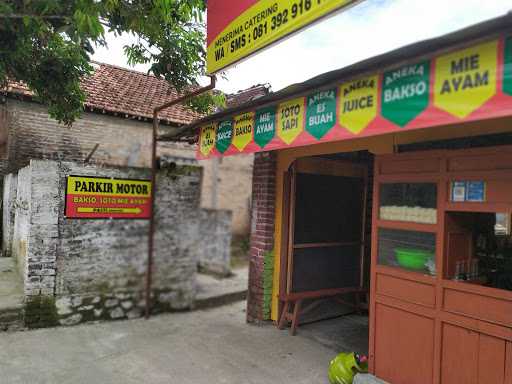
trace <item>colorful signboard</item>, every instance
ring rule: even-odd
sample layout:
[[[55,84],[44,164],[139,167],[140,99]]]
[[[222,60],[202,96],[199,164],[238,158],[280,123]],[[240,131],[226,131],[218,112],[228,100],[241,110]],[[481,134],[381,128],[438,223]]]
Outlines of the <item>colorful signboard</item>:
[[[480,107],[496,93],[497,53],[497,40],[461,50],[438,57],[435,61],[436,70],[435,75],[436,81],[434,91],[434,105],[459,118],[464,118]]]
[[[218,0],[208,0],[207,17],[207,73],[215,73],[243,59],[324,17],[353,3],[353,0]]]
[[[231,120],[226,120],[219,123],[218,128],[216,134],[216,148],[220,153],[224,153],[228,149],[232,142],[233,130],[233,125]]]
[[[504,70],[503,77],[503,92],[507,94],[512,96],[512,37],[508,37],[505,41],[504,57],[504,61],[503,70]]]
[[[254,112],[249,112],[236,116],[234,119],[234,133],[233,144],[239,151],[243,151],[248,144],[252,141],[254,124]]]
[[[256,111],[255,123],[254,140],[259,147],[263,148],[275,137],[276,127],[276,107],[271,107],[269,108],[264,108]]]
[[[152,190],[150,181],[79,176],[67,176],[66,196],[65,217],[69,218],[98,219],[102,218],[123,219],[149,219],[151,214],[151,196]]]
[[[382,107],[382,116],[398,126],[403,127],[425,110],[429,101],[430,62],[426,61],[420,63],[407,65],[398,69],[383,73],[381,101]]]
[[[199,150],[202,155],[206,157],[209,156],[215,145],[216,137],[216,132],[217,128],[216,124],[211,124],[201,128],[200,138],[199,145]]]
[[[360,132],[364,129],[374,120],[377,115],[378,76],[371,76],[371,77],[360,79],[344,84],[340,87],[340,108],[339,119],[340,125],[344,126],[349,131],[356,134]]]
[[[334,88],[324,91],[320,91],[308,96],[307,100],[306,115],[306,131],[308,132],[317,139],[321,139],[331,128],[333,128],[336,122],[336,89]]]
[[[268,105],[243,115],[255,116],[254,124],[255,128],[254,134],[248,132],[242,144],[232,144],[222,152],[207,145],[211,138],[210,129],[217,129],[215,125],[203,127],[200,132],[198,159],[214,156],[226,156],[243,152],[247,153],[273,150],[376,135],[506,116],[512,116],[512,37],[507,36],[442,54],[429,60],[411,61],[381,73],[340,81],[340,84],[333,83],[329,88],[315,91],[289,100],[285,100],[276,105]]]

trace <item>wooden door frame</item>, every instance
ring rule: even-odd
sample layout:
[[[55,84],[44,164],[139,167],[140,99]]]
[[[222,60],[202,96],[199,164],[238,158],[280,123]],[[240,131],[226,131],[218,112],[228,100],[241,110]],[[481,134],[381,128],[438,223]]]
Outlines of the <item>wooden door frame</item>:
[[[333,160],[311,157],[297,159],[293,161],[288,169],[283,176],[283,186],[281,226],[281,236],[279,282],[279,290],[278,295],[289,293],[289,275],[293,269],[291,253],[293,251],[294,213],[295,196],[296,174],[303,173],[350,177],[360,177],[363,181],[364,185],[363,200],[363,211],[361,247],[362,256],[361,260],[360,285],[363,285],[364,271],[362,267],[364,262],[365,233],[368,186],[368,164],[359,164],[354,162],[342,160]],[[278,300],[278,313],[282,312],[282,303]]]

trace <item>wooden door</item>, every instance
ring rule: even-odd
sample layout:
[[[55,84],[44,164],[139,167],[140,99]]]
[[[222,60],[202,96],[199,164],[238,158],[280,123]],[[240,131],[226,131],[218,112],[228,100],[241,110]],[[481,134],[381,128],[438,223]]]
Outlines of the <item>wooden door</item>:
[[[288,205],[287,257],[286,292],[302,292],[333,288],[361,286],[363,245],[364,209],[366,185],[366,169],[360,165],[323,159],[299,159],[286,177],[290,183]]]
[[[360,286],[362,274],[361,265],[362,245],[364,241],[362,228],[364,219],[363,215],[366,187],[366,167],[345,162],[311,158],[313,159],[298,159],[285,176],[284,214],[283,227],[283,243],[288,245],[285,258],[281,257],[281,287],[286,287],[285,293],[308,291],[349,286]],[[350,280],[341,278],[349,275]]]

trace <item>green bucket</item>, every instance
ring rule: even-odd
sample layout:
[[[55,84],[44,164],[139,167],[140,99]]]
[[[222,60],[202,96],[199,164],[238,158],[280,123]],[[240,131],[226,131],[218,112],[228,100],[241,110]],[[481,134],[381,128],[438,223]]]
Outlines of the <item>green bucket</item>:
[[[434,254],[431,252],[423,250],[406,248],[398,248],[394,249],[397,261],[400,266],[404,268],[415,270],[421,270],[425,269],[425,265],[428,260],[434,257]]]

